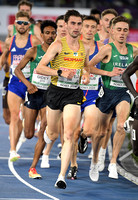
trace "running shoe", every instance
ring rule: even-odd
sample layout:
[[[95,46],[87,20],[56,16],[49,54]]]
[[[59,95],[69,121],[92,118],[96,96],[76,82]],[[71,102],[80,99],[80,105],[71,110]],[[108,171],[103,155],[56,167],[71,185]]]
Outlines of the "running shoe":
[[[60,151],[57,157],[58,160],[62,159],[61,158],[61,151]]]
[[[65,189],[66,188],[66,184],[65,179],[62,175],[60,175],[57,180],[55,184],[55,187],[61,189]]]
[[[42,178],[40,174],[38,174],[35,168],[30,168],[28,172],[29,174],[29,178],[36,179],[41,179]]]
[[[111,178],[118,179],[118,176],[116,163],[110,163],[108,167],[109,174],[108,177]]]
[[[89,154],[88,153],[88,158],[90,158],[90,160],[93,156],[93,152],[92,148]]]
[[[87,138],[86,136],[84,139],[80,133],[80,140],[78,146],[79,153],[81,153],[81,154],[85,153],[88,147],[88,143]],[[81,134],[83,132],[83,129],[81,129]]]
[[[124,125],[124,129],[126,133],[130,133],[131,129],[131,125],[134,120],[131,116],[125,121]]]
[[[10,158],[9,158],[11,162],[13,162],[17,161],[20,157],[19,153],[18,155],[16,151],[10,151]]]
[[[99,152],[98,165],[98,171],[100,172],[104,170],[105,166],[105,161],[106,149],[104,149],[101,147]]]
[[[42,168],[50,168],[49,160],[49,156],[48,155],[44,155],[43,154],[42,159],[40,166]]]
[[[45,130],[44,133],[44,142],[45,140],[46,144],[50,144],[52,142],[49,138]]]
[[[91,164],[89,172],[89,176],[92,181],[97,182],[99,178],[98,164],[93,164],[91,161]]]
[[[73,179],[71,180],[77,179],[77,175],[78,169],[75,165],[74,167],[70,167],[70,169],[67,176],[68,179]]]

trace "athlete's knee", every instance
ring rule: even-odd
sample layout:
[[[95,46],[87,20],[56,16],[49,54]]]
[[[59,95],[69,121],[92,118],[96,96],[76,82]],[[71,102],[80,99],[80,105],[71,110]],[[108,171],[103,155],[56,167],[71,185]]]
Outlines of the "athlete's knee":
[[[124,128],[124,123],[118,123],[117,126],[117,132],[120,132],[118,133],[124,134],[125,133]]]
[[[50,129],[46,128],[46,132],[48,136],[48,138],[52,141],[54,141],[58,138],[59,134],[58,132],[49,130]]]
[[[25,137],[28,139],[31,139],[34,135],[34,130],[31,130],[27,128],[24,128]]]
[[[67,140],[70,141],[68,140],[72,141],[74,132],[72,131],[74,130],[69,129],[68,130],[64,130],[64,136],[65,140]]]
[[[10,116],[6,115],[3,113],[3,118],[6,124],[9,125],[10,123]]]

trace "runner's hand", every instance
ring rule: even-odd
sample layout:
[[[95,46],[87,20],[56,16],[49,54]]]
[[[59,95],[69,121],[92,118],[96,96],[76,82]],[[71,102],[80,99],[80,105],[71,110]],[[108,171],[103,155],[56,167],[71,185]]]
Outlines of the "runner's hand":
[[[82,83],[85,85],[89,84],[90,80],[88,72],[87,74],[83,74],[82,77]]]
[[[125,69],[115,67],[114,66],[113,71],[109,72],[110,74],[109,75],[110,77],[117,76],[121,74],[123,74],[124,70]]]
[[[36,93],[34,92],[38,91],[38,88],[34,85],[31,83],[30,82],[27,88],[28,93],[31,94]]]

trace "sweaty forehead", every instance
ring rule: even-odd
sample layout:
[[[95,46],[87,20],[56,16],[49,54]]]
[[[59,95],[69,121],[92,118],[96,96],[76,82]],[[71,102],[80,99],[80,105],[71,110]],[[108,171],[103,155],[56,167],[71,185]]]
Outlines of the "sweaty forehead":
[[[55,28],[51,26],[48,26],[44,28],[45,33],[47,31],[51,32],[55,31]]]
[[[17,20],[20,21],[28,21],[30,20],[26,17],[18,17]]]
[[[69,21],[78,22],[76,23],[81,22],[82,22],[82,21],[81,17],[71,16],[70,15]]]
[[[20,11],[29,12],[31,12],[31,8],[29,6],[25,5],[21,5],[20,7]]]
[[[116,28],[129,28],[129,27],[128,23],[124,22],[117,22],[115,25]]]

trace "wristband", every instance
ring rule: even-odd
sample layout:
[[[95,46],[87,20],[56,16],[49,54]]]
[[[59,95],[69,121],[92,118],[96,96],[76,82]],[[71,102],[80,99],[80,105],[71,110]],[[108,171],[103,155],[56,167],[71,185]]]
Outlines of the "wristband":
[[[63,71],[59,69],[60,70],[57,70],[58,77],[59,76],[61,76],[62,72]]]

